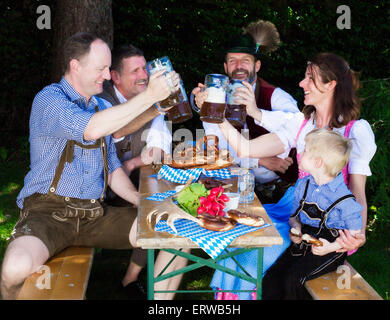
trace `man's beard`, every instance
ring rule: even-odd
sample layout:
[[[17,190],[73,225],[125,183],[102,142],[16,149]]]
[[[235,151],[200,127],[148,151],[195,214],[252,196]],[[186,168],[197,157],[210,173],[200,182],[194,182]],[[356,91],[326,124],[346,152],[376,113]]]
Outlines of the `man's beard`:
[[[228,74],[229,78],[233,79],[237,79],[236,73],[242,72],[246,74],[247,76],[248,77],[244,80],[251,84],[255,79],[256,73],[255,66],[251,72],[249,72],[244,69],[236,69],[232,72],[229,72],[228,70]]]

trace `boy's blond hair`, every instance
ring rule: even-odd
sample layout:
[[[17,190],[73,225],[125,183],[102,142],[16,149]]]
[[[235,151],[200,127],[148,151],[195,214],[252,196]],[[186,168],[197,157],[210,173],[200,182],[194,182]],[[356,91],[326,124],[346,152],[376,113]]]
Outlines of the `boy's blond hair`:
[[[323,129],[315,129],[305,136],[306,150],[314,157],[320,157],[323,161],[328,175],[334,177],[345,167],[348,162],[352,147],[351,141],[340,134],[336,132]]]

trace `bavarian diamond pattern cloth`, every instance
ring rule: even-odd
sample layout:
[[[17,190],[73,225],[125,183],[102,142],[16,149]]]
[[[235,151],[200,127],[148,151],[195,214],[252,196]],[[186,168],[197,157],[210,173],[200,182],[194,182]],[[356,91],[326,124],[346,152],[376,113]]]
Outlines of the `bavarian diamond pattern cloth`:
[[[192,221],[183,219],[179,219],[174,222],[178,235],[189,238],[208,254],[213,259],[217,258],[223,251],[236,237],[270,226],[270,224],[265,224],[260,227],[253,227],[244,225],[237,223],[234,229],[223,232],[211,231],[199,226],[199,225]],[[166,232],[173,234],[177,234],[167,225],[165,220],[160,220],[155,227],[155,231]]]
[[[194,182],[197,181],[202,173],[207,176],[216,178],[227,179],[231,178],[231,174],[229,169],[225,168],[217,170],[207,170],[200,168],[187,169],[185,170],[181,169],[173,168],[167,165],[163,165],[159,171],[157,176],[166,180],[173,182],[182,184],[186,183],[191,176],[194,177]]]
[[[145,198],[147,200],[159,201],[163,201],[168,197],[176,193],[176,191],[174,190],[170,190],[163,193],[156,193],[150,196]]]

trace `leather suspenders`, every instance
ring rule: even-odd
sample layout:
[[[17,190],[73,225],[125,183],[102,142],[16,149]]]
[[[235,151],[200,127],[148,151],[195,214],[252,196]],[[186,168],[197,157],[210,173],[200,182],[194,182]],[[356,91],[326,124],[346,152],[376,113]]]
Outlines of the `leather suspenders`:
[[[62,153],[58,164],[51,184],[49,190],[49,194],[55,194],[60,179],[64,168],[65,162],[71,163],[73,160],[74,150],[74,146],[76,145],[84,149],[93,149],[100,148],[102,153],[104,170],[104,186],[103,191],[100,197],[100,200],[103,201],[105,192],[107,187],[108,179],[108,165],[107,150],[107,146],[104,136],[96,141],[96,143],[90,145],[86,145],[81,143],[74,140],[68,140]],[[96,105],[95,109],[96,113],[98,111],[98,107]]]

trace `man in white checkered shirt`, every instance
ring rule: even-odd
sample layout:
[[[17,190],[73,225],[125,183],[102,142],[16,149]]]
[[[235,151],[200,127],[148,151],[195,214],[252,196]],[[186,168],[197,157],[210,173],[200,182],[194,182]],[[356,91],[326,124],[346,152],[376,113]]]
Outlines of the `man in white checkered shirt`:
[[[75,245],[115,249],[135,248],[136,238],[136,208],[118,208],[106,206],[102,201],[107,184],[121,197],[137,206],[139,202],[139,195],[122,168],[116,153],[111,134],[151,107],[157,101],[163,100],[170,95],[170,89],[162,72],[151,76],[147,89],[128,102],[106,109],[101,101],[94,96],[101,93],[103,81],[110,79],[111,51],[104,41],[89,33],[78,33],[69,38],[64,47],[65,59],[65,74],[59,83],[51,84],[38,93],[33,102],[30,119],[30,148],[31,164],[22,189],[17,199],[17,204],[21,211],[20,217],[14,228],[3,262],[1,280],[1,291],[3,299],[15,299],[25,278],[34,272],[52,256],[69,246]],[[156,259],[156,269],[170,258],[166,253]],[[173,72],[166,75],[178,86],[178,75]]]

